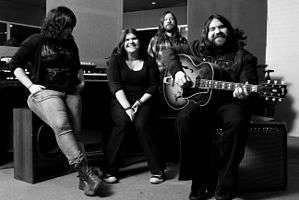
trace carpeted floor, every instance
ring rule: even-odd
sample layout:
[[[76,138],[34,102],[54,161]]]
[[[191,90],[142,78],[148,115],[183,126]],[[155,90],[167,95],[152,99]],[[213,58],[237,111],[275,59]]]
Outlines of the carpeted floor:
[[[96,199],[119,200],[187,200],[191,181],[178,181],[176,175],[176,165],[168,165],[168,176],[169,180],[159,185],[153,185],[149,183],[149,173],[146,168],[144,162],[142,162],[122,169],[122,178],[118,184],[108,185],[109,184],[104,184],[101,191],[101,197],[88,197],[83,194],[83,192],[77,189],[78,179],[74,173],[45,181],[35,184],[30,184],[14,179],[13,169],[7,165],[8,168],[0,170],[0,200],[73,200]],[[299,199],[299,138],[289,137],[288,140],[288,189],[286,190],[273,192],[243,193],[241,197],[243,199],[247,199],[290,200],[295,200]]]

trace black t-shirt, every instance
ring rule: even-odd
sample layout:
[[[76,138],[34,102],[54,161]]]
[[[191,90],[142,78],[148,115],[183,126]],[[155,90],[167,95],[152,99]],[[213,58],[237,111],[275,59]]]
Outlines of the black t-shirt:
[[[123,89],[130,103],[134,103],[138,99],[145,93],[149,93],[150,94],[155,95],[158,87],[159,81],[159,73],[157,65],[154,59],[148,57],[144,62],[142,69],[139,71],[134,71],[129,68],[126,63],[124,59],[123,59],[118,55],[113,55],[110,60],[108,70],[108,80],[111,91],[113,95],[119,90]]]
[[[60,91],[64,91],[69,92],[75,89],[74,87],[78,82],[77,74],[75,68],[74,70],[75,63],[74,59],[75,53],[70,42],[66,41],[62,43],[56,42],[50,41],[52,42],[46,42],[42,45],[41,50],[41,65],[40,78],[41,82],[46,88]]]
[[[74,93],[76,87],[80,82],[77,75],[78,71],[81,67],[79,58],[78,47],[73,39],[61,40],[59,41],[55,39],[45,37],[41,34],[33,34],[26,39],[21,45],[17,52],[15,53],[10,62],[11,71],[13,71],[17,68],[25,68],[29,63],[31,64],[29,68],[30,74],[30,78],[34,84],[39,84],[44,85],[48,89],[50,89],[68,93]]]

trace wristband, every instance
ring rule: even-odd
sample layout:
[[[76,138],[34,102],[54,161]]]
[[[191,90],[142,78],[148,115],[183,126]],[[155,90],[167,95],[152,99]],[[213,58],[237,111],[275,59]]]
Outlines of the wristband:
[[[123,110],[127,110],[125,111],[132,109],[131,106],[128,107]]]

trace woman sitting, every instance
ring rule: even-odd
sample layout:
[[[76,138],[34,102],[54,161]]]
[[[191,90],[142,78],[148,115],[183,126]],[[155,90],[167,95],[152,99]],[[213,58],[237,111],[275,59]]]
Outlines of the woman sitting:
[[[113,129],[108,142],[106,152],[106,164],[104,180],[109,183],[114,183],[118,181],[117,174],[119,166],[120,155],[123,150],[123,141],[131,132],[132,128],[134,128],[146,156],[151,174],[150,183],[157,184],[164,181],[164,163],[158,148],[155,127],[155,115],[154,98],[158,88],[159,72],[155,61],[147,55],[146,50],[142,44],[136,30],[131,28],[125,30],[122,35],[119,43],[112,54],[109,64],[108,71],[108,82],[113,96],[111,104],[111,113],[113,124]]]

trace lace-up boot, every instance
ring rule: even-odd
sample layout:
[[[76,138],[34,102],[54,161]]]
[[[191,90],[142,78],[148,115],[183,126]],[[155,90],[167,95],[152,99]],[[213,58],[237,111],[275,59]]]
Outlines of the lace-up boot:
[[[95,196],[97,193],[102,182],[101,178],[99,177],[101,176],[99,172],[89,167],[88,166],[86,161],[84,159],[76,168],[77,172],[78,170],[79,184],[79,189],[84,191],[85,195],[90,196]]]

